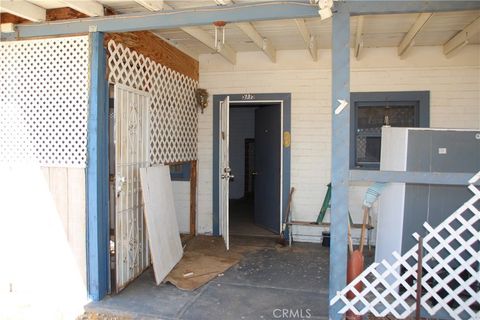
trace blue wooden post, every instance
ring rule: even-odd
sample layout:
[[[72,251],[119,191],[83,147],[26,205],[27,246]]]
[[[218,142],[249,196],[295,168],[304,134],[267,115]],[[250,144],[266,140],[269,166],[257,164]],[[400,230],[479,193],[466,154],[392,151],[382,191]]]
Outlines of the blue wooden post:
[[[108,281],[109,277],[108,250],[109,239],[108,200],[108,87],[106,79],[106,56],[103,44],[103,33],[95,32],[90,34],[90,70],[89,103],[87,144],[87,175],[86,179],[87,195],[86,199],[87,217],[87,275],[88,295],[92,300],[97,301],[101,299],[107,294],[109,285]]]
[[[331,208],[331,225],[330,229],[331,235],[329,290],[329,298],[331,299],[346,285],[347,249],[348,198],[349,176],[349,160],[350,116],[349,105],[338,114],[335,114],[335,110],[340,104],[337,100],[350,101],[350,14],[347,6],[336,1],[332,24],[332,142],[331,179],[332,185]],[[340,307],[338,304],[329,308],[329,319],[339,319],[343,317],[337,313]]]

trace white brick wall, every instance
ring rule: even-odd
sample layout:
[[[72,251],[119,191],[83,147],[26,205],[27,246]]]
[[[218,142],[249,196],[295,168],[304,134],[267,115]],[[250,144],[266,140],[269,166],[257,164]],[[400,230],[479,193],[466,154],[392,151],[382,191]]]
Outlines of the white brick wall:
[[[292,113],[291,180],[296,189],[293,205],[294,219],[314,220],[318,214],[330,177],[331,94],[330,51],[321,49],[318,62],[312,62],[307,52],[303,51],[279,51],[276,64],[269,62],[261,52],[238,53],[236,65],[231,65],[217,55],[200,55],[200,87],[207,89],[210,95],[219,94],[292,92]],[[480,46],[469,46],[449,60],[442,55],[440,47],[416,47],[411,50],[408,57],[402,60],[397,57],[395,48],[364,49],[360,62],[352,58],[351,91],[398,91],[431,90],[430,117],[431,127],[466,128],[480,128]],[[210,97],[210,105],[199,117],[199,155],[198,228],[201,233],[212,232],[212,103]],[[366,185],[351,186],[350,209],[355,222],[361,221],[361,204]],[[318,241],[319,230],[315,228],[294,229],[296,240]]]

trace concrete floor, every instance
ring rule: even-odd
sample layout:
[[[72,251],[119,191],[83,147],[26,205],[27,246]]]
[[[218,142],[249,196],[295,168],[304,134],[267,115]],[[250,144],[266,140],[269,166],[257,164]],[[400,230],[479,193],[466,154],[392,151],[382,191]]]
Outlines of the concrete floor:
[[[131,319],[193,319],[197,320],[260,319],[277,319],[284,309],[293,314],[297,314],[297,318],[328,319],[328,276],[329,250],[318,244],[295,243],[291,248],[284,248],[275,243],[275,239],[267,238],[234,236],[231,240],[231,246],[254,246],[255,250],[247,251],[240,263],[196,291],[190,292],[182,291],[169,284],[155,285],[152,270],[148,270],[118,295],[110,296],[99,302],[91,303],[85,307],[87,313],[109,315]]]

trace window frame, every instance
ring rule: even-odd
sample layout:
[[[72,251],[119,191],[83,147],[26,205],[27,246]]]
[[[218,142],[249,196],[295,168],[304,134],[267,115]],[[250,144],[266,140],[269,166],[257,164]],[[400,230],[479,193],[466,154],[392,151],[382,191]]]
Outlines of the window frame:
[[[394,105],[399,105],[407,103],[414,104],[417,127],[429,127],[430,123],[430,91],[394,91],[390,92],[352,92],[350,96],[350,125],[350,169],[361,170],[379,170],[379,165],[374,164],[363,166],[356,166],[356,142],[358,107],[365,107],[365,104],[372,104],[372,107],[378,107],[383,103],[388,102]]]

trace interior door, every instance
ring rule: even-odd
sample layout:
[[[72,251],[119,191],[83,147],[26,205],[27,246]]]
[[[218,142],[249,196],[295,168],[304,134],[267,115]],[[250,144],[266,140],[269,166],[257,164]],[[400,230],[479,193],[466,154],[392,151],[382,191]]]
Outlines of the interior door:
[[[221,229],[220,231],[225,243],[226,249],[229,250],[229,182],[231,177],[232,179],[231,170],[229,164],[229,97],[227,96],[220,104],[220,124],[219,128],[220,148],[219,156],[220,158],[219,175],[220,179],[219,183],[220,189],[220,207],[219,214],[220,218],[219,220]]]
[[[115,205],[115,278],[116,292],[120,291],[132,280],[142,273],[149,265],[149,251],[147,233],[144,220],[144,206],[141,192],[139,168],[147,166],[149,161],[148,146],[148,130],[150,97],[148,93],[121,85],[115,85],[114,93],[115,117],[114,123],[115,163],[115,194],[116,198]]]
[[[255,114],[255,168],[256,176],[254,180],[255,185],[254,208],[254,219],[255,223],[273,232],[278,234],[280,230],[280,198],[281,170],[281,108],[277,105],[272,106],[263,106],[256,109]]]

